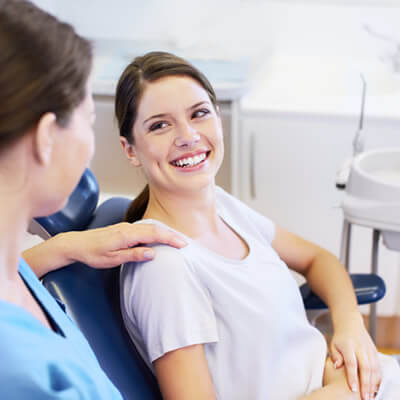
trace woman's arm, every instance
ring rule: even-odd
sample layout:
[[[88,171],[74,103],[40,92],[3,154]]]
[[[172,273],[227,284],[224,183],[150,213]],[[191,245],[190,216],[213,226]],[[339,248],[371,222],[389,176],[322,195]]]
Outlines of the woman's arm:
[[[154,364],[157,377],[164,400],[215,400],[216,396],[211,376],[208,367],[203,345],[199,344],[186,347],[173,351],[167,353],[155,361]]]
[[[306,396],[300,398],[299,400],[334,400],[338,399],[343,400],[360,400],[361,398],[359,392],[352,392],[349,388],[347,384],[345,372],[343,367],[339,369],[334,368],[334,366],[330,358],[328,357],[325,364],[324,374],[323,381],[323,386],[321,389],[317,390]]]
[[[199,344],[186,347],[167,353],[154,362],[157,377],[164,400],[215,400],[216,396],[212,381],[205,356],[203,345]],[[297,400],[361,400],[359,392],[352,392],[347,385],[344,368],[335,369],[331,360],[328,358],[325,366],[323,387]]]
[[[334,325],[339,323],[343,318],[360,316],[356,299],[351,281],[344,267],[334,255],[326,250],[302,238],[279,227],[276,227],[276,234],[272,244],[282,260],[292,269],[305,277],[310,287],[330,308]]]
[[[338,383],[340,382],[333,383],[313,392],[306,396],[301,397],[301,398],[297,400],[355,400],[361,400],[360,394],[351,392],[347,384],[345,380],[344,383]]]
[[[142,245],[154,243],[161,243],[180,248],[186,245],[183,239],[175,233],[157,226],[149,224],[131,224],[125,222],[113,225],[85,231],[61,233],[23,252],[22,256],[39,278],[51,271],[77,261],[82,262],[95,268],[108,268],[132,261],[145,261],[154,258],[154,251],[150,248]]]
[[[331,355],[338,368],[344,361],[350,387],[359,390],[358,377],[360,377],[361,392],[364,400],[376,391],[380,381],[380,372],[376,349],[364,325],[361,315],[358,310],[358,306],[351,281],[345,268],[335,256],[326,250],[291,233],[277,226],[275,236],[272,245],[282,259],[291,268],[304,276],[312,290],[328,305],[331,312],[335,334],[330,345]]]

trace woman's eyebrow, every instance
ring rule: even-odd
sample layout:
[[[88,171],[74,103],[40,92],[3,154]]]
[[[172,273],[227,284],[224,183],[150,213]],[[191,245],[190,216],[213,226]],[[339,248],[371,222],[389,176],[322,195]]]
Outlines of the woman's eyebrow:
[[[161,118],[167,116],[167,114],[165,113],[160,113],[162,114],[157,114],[149,117],[145,120],[143,121],[143,125],[150,120],[156,118]]]
[[[188,108],[188,110],[191,110],[203,104],[209,104],[209,101],[202,101],[200,102],[199,102],[195,104]]]
[[[159,113],[161,114],[156,114],[151,116],[147,118],[143,121],[143,125],[150,120],[156,118],[162,118],[167,116],[169,114],[165,113]],[[209,101],[203,101],[196,103],[188,108],[188,110],[191,110],[203,104],[209,104]]]

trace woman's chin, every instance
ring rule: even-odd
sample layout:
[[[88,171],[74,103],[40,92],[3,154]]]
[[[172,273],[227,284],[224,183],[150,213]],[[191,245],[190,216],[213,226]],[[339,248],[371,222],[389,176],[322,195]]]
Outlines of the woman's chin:
[[[182,193],[189,193],[193,192],[198,194],[201,191],[208,188],[213,187],[214,187],[215,183],[215,177],[210,177],[212,176],[206,177],[201,177],[197,176],[199,177],[194,177],[186,182],[179,184],[176,185],[175,194]]]
[[[41,208],[37,213],[35,213],[34,217],[44,217],[49,216],[63,209],[66,205],[68,201],[68,197],[60,201],[55,204],[50,205],[46,205],[46,206]]]

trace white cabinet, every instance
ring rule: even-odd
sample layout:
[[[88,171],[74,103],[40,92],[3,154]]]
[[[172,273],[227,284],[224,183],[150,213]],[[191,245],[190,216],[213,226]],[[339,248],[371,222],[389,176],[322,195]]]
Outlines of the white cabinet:
[[[342,213],[339,207],[342,193],[336,189],[334,184],[336,171],[343,160],[351,155],[352,141],[357,125],[357,118],[283,113],[257,113],[245,112],[242,118],[240,134],[240,184],[240,197],[248,204],[280,225],[328,249],[338,256],[342,223]],[[398,254],[381,248],[379,272],[388,284],[388,293],[379,310],[386,314],[400,313],[398,293],[400,286],[395,284],[400,280],[400,268]],[[400,146],[400,121],[376,120],[365,121],[366,147]],[[351,271],[370,272],[370,229],[355,227],[352,244]]]
[[[118,125],[114,113],[114,96],[100,96],[94,95],[96,114],[96,119],[94,127],[96,138],[96,149],[95,154],[90,166],[99,182],[100,188],[102,194],[108,193],[126,195],[131,196],[139,194],[145,184],[144,178],[136,168],[129,163],[123,152],[119,139]]]
[[[336,121],[329,119],[284,115],[264,114],[266,115],[243,119],[241,133],[241,172],[240,189],[241,197],[245,202],[283,226],[336,252],[339,242],[339,235],[341,227],[340,194],[335,188],[334,182],[336,169],[346,156],[350,155],[354,124],[352,120]]]

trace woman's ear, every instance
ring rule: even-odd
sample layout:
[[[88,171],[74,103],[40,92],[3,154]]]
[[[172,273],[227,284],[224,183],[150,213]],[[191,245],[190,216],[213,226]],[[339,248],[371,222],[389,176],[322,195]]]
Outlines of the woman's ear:
[[[134,145],[129,143],[127,139],[123,136],[120,136],[120,142],[125,154],[128,159],[135,167],[139,167],[141,166],[141,162],[140,161],[137,157]]]
[[[34,144],[34,148],[35,156],[38,162],[44,166],[48,166],[50,164],[53,150],[54,146],[54,136],[56,132],[57,126],[56,117],[54,113],[45,113],[40,119],[37,125],[36,130],[36,134]]]

